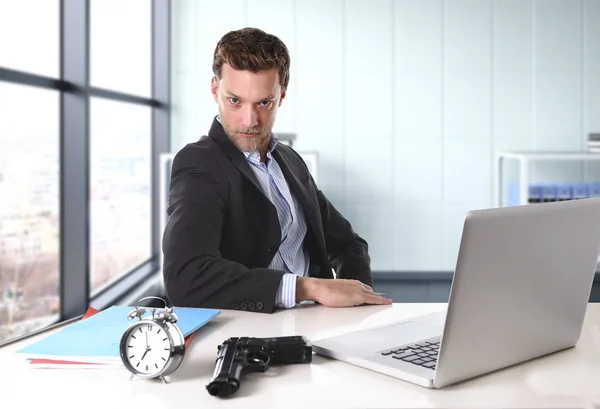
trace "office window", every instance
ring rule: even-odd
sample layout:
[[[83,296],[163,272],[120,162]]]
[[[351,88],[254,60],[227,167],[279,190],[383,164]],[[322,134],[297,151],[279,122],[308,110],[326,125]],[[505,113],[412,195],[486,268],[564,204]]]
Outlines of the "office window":
[[[50,77],[58,77],[60,70],[59,60],[60,56],[59,46],[60,34],[59,30],[60,18],[60,0],[0,0],[0,66],[11,69],[24,71]]]
[[[152,166],[169,147],[170,65],[170,0],[0,0],[0,345],[46,328],[55,323],[80,316],[91,306],[102,309],[120,302],[142,283],[158,273],[158,215],[152,203],[158,199],[158,190],[153,188],[159,173]]]
[[[151,96],[151,85],[152,63],[151,59],[152,35],[152,0],[91,0],[90,5],[90,82],[92,86],[147,97]]]
[[[92,98],[90,104],[90,166],[91,246],[91,293],[116,280],[150,258],[152,254],[151,230],[152,226],[151,213],[151,107],[97,98]]]
[[[60,196],[59,179],[59,92],[8,83],[0,82],[0,333],[0,342],[14,338],[49,325],[57,319],[60,305],[59,294],[60,279],[59,270],[59,200]]]

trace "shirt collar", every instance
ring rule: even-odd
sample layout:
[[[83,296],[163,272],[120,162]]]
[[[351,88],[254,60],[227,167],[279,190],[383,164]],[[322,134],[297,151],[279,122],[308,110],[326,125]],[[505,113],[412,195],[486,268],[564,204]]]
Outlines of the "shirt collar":
[[[271,133],[270,137],[268,150],[267,153],[267,158],[270,159],[272,158],[272,152],[274,151],[278,144],[279,139],[278,136],[273,133]],[[260,161],[260,157],[258,151],[253,151],[255,152],[243,152],[246,158],[248,159],[252,158],[258,160],[256,161]],[[219,115],[217,115],[216,119],[222,126],[222,123]]]

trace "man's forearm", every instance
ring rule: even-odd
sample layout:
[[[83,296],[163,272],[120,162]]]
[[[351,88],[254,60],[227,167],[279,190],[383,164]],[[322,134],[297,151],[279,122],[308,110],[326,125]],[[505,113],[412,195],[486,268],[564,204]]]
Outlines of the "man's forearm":
[[[296,302],[308,301],[316,301],[318,297],[318,279],[311,277],[297,277],[296,282]]]

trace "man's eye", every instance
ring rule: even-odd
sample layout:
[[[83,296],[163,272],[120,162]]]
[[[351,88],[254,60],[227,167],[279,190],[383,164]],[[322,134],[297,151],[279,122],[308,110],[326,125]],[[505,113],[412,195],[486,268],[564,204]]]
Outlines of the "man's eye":
[[[232,98],[229,98],[229,100],[232,104],[236,104],[240,101],[236,98],[234,97],[230,97]]]
[[[266,101],[262,101],[261,100],[260,105],[264,107],[269,106],[271,102],[269,101],[264,100]]]

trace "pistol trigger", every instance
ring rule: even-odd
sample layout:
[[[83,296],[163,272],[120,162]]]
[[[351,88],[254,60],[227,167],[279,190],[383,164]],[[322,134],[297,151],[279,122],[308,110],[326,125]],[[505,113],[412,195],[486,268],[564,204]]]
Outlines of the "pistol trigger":
[[[267,365],[261,360],[255,357],[251,357],[247,358],[247,364],[245,368],[244,372],[248,373],[249,372],[265,372],[267,369]]]

